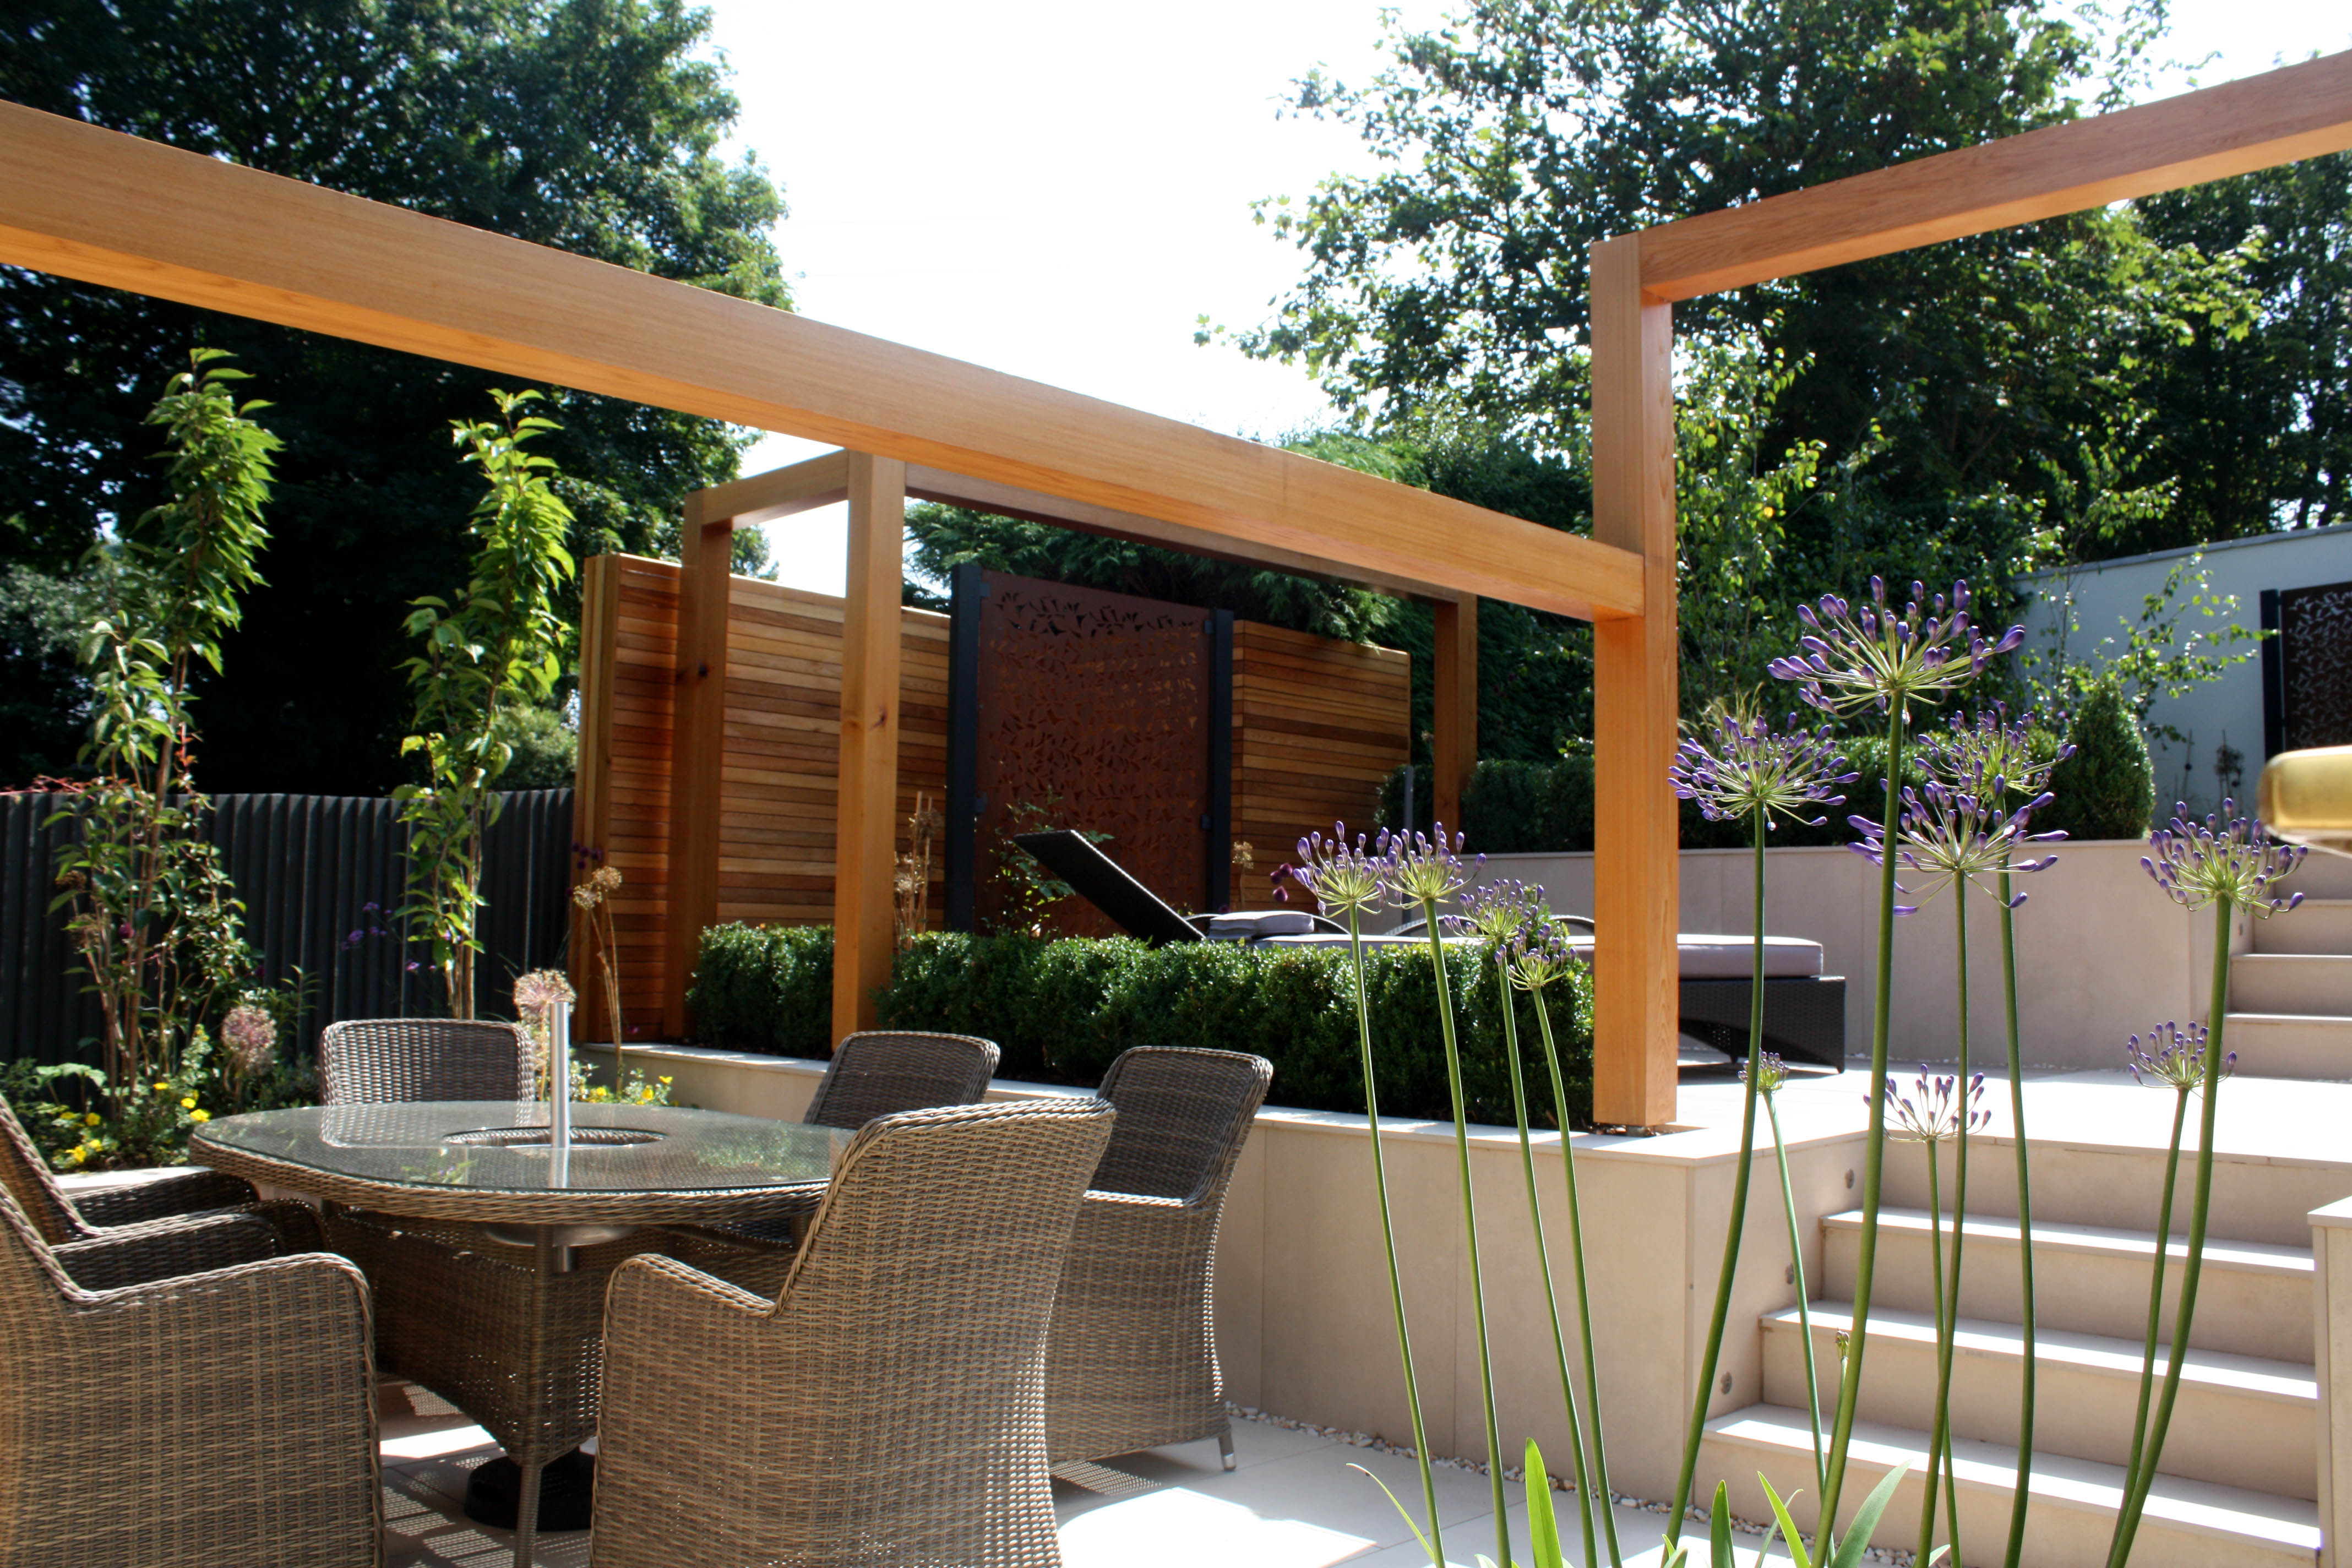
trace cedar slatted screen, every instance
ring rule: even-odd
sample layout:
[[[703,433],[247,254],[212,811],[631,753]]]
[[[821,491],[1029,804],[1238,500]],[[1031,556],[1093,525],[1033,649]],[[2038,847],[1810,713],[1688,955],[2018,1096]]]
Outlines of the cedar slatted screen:
[[[815,924],[832,919],[842,600],[737,576],[730,579],[719,910],[719,920]],[[1234,643],[1233,837],[1252,844],[1255,867],[1233,872],[1234,908],[1271,906],[1267,873],[1292,855],[1295,839],[1338,818],[1369,826],[1382,777],[1407,756],[1409,655],[1250,623],[1236,623]],[[583,572],[583,704],[575,837],[604,851],[625,877],[614,913],[625,960],[623,1006],[637,1031],[659,1017],[668,835],[668,781],[678,567],[674,563],[610,554],[588,561]],[[919,789],[945,805],[949,617],[904,608],[898,790],[901,850]],[[573,980],[583,997],[583,1038],[606,1037],[585,947],[574,944]],[[933,861],[930,921],[944,923],[944,857]]]

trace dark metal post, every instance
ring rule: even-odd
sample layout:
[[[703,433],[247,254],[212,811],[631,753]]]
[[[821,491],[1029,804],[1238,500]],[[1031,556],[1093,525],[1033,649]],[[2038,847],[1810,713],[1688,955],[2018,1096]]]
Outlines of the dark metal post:
[[[1211,641],[1209,707],[1208,805],[1204,909],[1216,913],[1231,906],[1233,744],[1234,617],[1230,610],[1213,611],[1203,628]]]
[[[947,784],[945,816],[946,921],[949,930],[969,931],[974,929],[977,873],[977,826],[982,805],[977,795],[980,634],[982,600],[988,592],[981,567],[972,562],[955,566],[951,574]]]
[[[2265,761],[2286,751],[2285,734],[2286,723],[2283,640],[2280,631],[2282,621],[2279,590],[2265,589],[2259,595],[2260,627],[2267,634],[2261,646],[2261,665],[2263,682],[2263,752]]]

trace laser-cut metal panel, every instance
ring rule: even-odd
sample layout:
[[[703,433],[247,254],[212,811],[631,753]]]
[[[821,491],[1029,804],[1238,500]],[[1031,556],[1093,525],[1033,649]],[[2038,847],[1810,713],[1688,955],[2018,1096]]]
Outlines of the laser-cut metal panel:
[[[1001,858],[1006,834],[1033,827],[1068,827],[1108,833],[1104,851],[1179,910],[1194,911],[1205,906],[1214,639],[1213,613],[1189,606],[985,572],[977,646],[975,913],[982,930],[1003,929],[1010,912]],[[1081,899],[1055,906],[1048,928],[1061,935],[1116,934]],[[1016,816],[1018,806],[1051,803],[1051,820]]]
[[[2281,591],[2278,597],[2284,713],[2284,750],[2352,743],[2352,582]]]

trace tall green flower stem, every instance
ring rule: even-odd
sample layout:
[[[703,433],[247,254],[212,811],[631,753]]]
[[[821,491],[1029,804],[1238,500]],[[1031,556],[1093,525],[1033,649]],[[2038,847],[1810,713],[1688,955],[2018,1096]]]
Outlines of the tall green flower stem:
[[[1777,1114],[1777,1080],[1766,1083],[1761,1092],[1773,1142],[1790,1249],[1791,1277],[1797,1298],[1804,1363],[1817,1498],[1825,1490],[1825,1468],[1818,1371],[1810,1313],[1809,1291],[1800,1226],[1785,1143]]]
[[[1508,950],[1498,946],[1496,954],[1498,997],[1502,1011],[1514,1112],[1539,1278],[1542,1281],[1567,1422],[1574,1452],[1574,1468],[1586,1564],[1596,1563],[1595,1528],[1581,1419],[1567,1355],[1557,1296],[1552,1279],[1531,1150],[1531,1141],[1513,996]],[[1529,1488],[1548,1488],[1548,1481],[1541,1474],[1530,1472],[1526,1479]],[[1565,1117],[1560,1121],[1564,1147],[1570,1136]],[[1605,1511],[1609,1505],[1604,1497],[1599,1503]]]
[[[1751,985],[1750,1034],[1746,1068],[1741,1140],[1722,1263],[1693,1406],[1685,1434],[1683,1458],[1665,1531],[1668,1552],[1678,1542],[1689,1500],[1705,1424],[1713,1392],[1742,1241],[1753,1158],[1761,1063],[1765,993],[1766,813],[1760,806],[1752,813],[1753,851],[1753,977]]]
[[[1591,1447],[1591,1469],[1594,1504],[1602,1523],[1607,1551],[1613,1568],[1622,1568],[1622,1558],[1615,1524],[1606,1459],[1606,1447],[1592,1329],[1582,1223],[1577,1182],[1570,1109],[1561,1062],[1542,990],[1534,992],[1538,1019],[1561,1136],[1563,1176],[1570,1228],[1572,1281],[1577,1301]]]
[[[1360,909],[1351,903],[1347,909],[1360,1057],[1374,1183],[1391,1293],[1392,1308],[1417,1463],[1424,1498],[1427,1535],[1440,1568],[1444,1563],[1440,1518],[1401,1283],[1401,1273],[1386,1184],[1362,952]]]
[[[1873,1289],[1883,1187],[1896,858],[1892,850],[1901,807],[1899,781],[1905,742],[1906,712],[1902,701],[1890,702],[1883,841],[1891,847],[1882,858],[1879,902],[1878,963],[1873,1016],[1869,1123],[1864,1159],[1863,1220],[1859,1234],[1851,1335],[1844,1356],[1818,1529],[1822,1556],[1829,1557],[1856,1412]]]
[[[1494,1390],[1488,1325],[1484,1298],[1474,1194],[1466,1133],[1466,1111],[1456,1030],[1446,973],[1442,930],[1436,900],[1425,897],[1421,900],[1436,986],[1454,1124],[1460,1191],[1475,1327],[1496,1543],[1496,1568],[1510,1568],[1509,1531],[1504,1489],[1504,1469]]]
[[[1932,1246],[1937,1249],[1934,1268],[1937,1321],[1937,1379],[1930,1428],[1930,1454],[1926,1472],[1916,1561],[1927,1562],[1932,1541],[1940,1466],[1949,1513],[1948,1540],[1952,1561],[1961,1561],[1956,1487],[1950,1485],[1953,1465],[1949,1409],[1951,1373],[1958,1313],[1965,1231],[1969,1137],[1971,1126],[1970,1038],[1969,1018],[1969,963],[1966,926],[1968,882],[1963,879],[1953,883],[1958,994],[1956,1017],[1958,1043],[1961,1113],[1956,1125],[1952,1229],[1948,1272],[1939,1240],[1934,1237],[1938,1216],[1938,1143],[1927,1143]]]
[[[2035,1423],[2037,1363],[2035,1293],[2029,1151],[2021,1061],[2021,1042],[2015,951],[2011,878],[2005,854],[1997,884],[2003,978],[2007,1060],[2017,1190],[2021,1346],[2020,1431],[2014,1489],[2004,1563],[2006,1568],[2019,1568],[2028,1512]]]
[[[2162,1452],[2186,1363],[2210,1215],[2219,1088],[2223,1068],[2223,1040],[2230,968],[2230,942],[2235,900],[2225,891],[2215,898],[2214,964],[2210,994],[2210,1024],[2205,1050],[2200,1142],[2191,1201],[2189,1230],[2165,1382],[2138,1472],[2130,1479],[2124,1508],[2117,1520],[2108,1563],[2115,1568],[2126,1563]],[[2158,1268],[2168,1250],[2168,1237],[2158,1237]]]
[[[2146,1446],[2149,1411],[2154,1393],[2156,1358],[2161,1322],[2164,1287],[2168,1269],[2168,1249],[2177,1184],[2178,1167],[2192,1086],[2184,1081],[2176,1085],[2177,1101],[2159,1204],[2156,1255],[2151,1273],[2150,1297],[2146,1323],[2142,1369],[2130,1450],[2125,1468],[2127,1498],[2139,1473]]]

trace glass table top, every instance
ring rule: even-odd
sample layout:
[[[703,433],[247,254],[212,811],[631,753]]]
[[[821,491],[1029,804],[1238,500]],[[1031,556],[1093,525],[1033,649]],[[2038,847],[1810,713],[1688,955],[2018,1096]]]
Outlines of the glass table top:
[[[547,1142],[547,1104],[453,1101],[294,1108],[217,1118],[196,1131],[191,1155],[203,1162],[207,1148],[365,1183],[485,1194],[608,1193],[739,1193],[824,1183],[855,1134],[825,1127],[677,1107],[575,1104],[571,1145],[559,1156]]]

